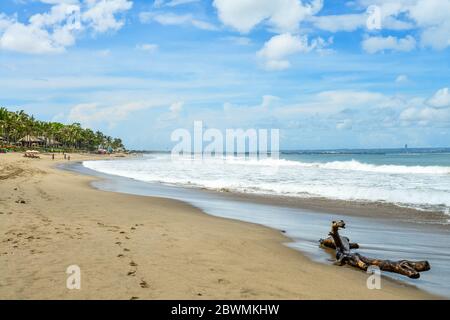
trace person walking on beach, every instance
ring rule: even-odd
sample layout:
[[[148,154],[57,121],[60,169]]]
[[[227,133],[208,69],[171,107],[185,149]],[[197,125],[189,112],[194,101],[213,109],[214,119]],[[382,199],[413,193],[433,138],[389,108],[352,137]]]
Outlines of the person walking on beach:
[[[67,156],[64,152],[64,158],[66,161]]]
[[[55,158],[55,154],[53,152],[52,156],[52,160],[56,159]]]
[[[68,161],[70,161],[70,155],[68,155]]]

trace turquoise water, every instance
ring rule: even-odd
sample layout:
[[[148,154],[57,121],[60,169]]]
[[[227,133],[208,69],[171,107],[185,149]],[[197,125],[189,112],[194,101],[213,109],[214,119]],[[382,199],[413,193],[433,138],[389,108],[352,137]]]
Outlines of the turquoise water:
[[[348,161],[355,160],[359,162],[377,165],[390,165],[413,166],[437,166],[450,167],[450,148],[411,149],[369,149],[347,150],[302,151],[285,151],[281,152],[281,158],[289,160],[307,162],[319,162],[323,163],[335,161]]]

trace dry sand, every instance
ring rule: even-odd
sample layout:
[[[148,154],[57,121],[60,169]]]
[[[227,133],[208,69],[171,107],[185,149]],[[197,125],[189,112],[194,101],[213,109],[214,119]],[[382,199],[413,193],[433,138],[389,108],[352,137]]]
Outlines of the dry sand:
[[[383,290],[368,290],[366,286],[367,274],[349,268],[323,265],[311,261],[300,253],[283,245],[290,240],[278,232],[261,226],[209,216],[189,205],[178,201],[105,192],[93,189],[89,185],[93,178],[54,168],[57,163],[64,162],[59,154],[53,162],[50,155],[43,155],[41,159],[27,159],[18,154],[0,154],[0,299],[272,299],[425,299],[434,297],[412,287],[390,281],[383,281]],[[73,263],[81,267],[81,290],[67,290],[66,285],[66,268]],[[72,154],[71,161],[108,157],[104,156],[87,156]]]

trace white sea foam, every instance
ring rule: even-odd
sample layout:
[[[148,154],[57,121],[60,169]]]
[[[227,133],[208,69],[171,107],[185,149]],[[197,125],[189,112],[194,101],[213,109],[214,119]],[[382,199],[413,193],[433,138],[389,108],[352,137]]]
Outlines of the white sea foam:
[[[241,159],[228,159],[230,163],[250,165],[269,166],[289,166],[326,169],[343,170],[348,170],[372,172],[400,174],[450,174],[450,167],[434,166],[414,166],[392,165],[378,165],[363,163],[355,160],[345,161],[335,161],[323,163],[321,162],[306,162],[294,161],[283,159],[275,159],[251,160]]]
[[[298,197],[324,197],[332,199],[362,201],[379,201],[427,210],[437,210],[448,213],[450,206],[450,167],[436,166],[375,165],[356,161],[305,162],[282,159],[255,159],[235,158],[196,160],[185,158],[173,160],[166,154],[157,154],[134,160],[104,161],[87,161],[83,164],[88,168],[109,174],[113,174],[147,182],[159,182],[187,186],[201,187],[216,190],[226,189],[232,191],[265,194],[284,195]]]

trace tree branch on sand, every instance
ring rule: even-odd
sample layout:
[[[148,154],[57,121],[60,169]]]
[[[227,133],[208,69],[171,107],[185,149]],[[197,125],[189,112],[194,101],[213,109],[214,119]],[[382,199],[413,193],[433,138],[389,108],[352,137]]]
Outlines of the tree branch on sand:
[[[333,221],[331,227],[331,231],[328,238],[324,239],[320,239],[320,245],[326,247],[331,248],[336,250],[336,260],[335,264],[341,266],[346,264],[366,271],[369,266],[377,266],[381,270],[401,274],[411,278],[416,279],[420,277],[420,272],[426,271],[430,270],[430,265],[428,261],[412,261],[404,260],[394,261],[368,258],[350,250],[359,248],[359,244],[350,242],[349,238],[339,235],[339,229],[345,229],[345,222],[342,220],[339,221]]]

